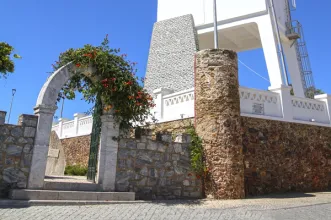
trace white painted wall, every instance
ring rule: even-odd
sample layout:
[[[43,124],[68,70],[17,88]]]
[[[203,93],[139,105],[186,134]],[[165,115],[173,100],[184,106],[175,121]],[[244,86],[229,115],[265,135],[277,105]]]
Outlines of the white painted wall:
[[[160,21],[188,14],[192,14],[194,18],[195,22],[197,26],[205,24],[213,23],[213,0],[158,0],[158,21]],[[248,0],[217,0],[218,21],[228,20],[257,13],[266,10],[266,4],[265,0]]]

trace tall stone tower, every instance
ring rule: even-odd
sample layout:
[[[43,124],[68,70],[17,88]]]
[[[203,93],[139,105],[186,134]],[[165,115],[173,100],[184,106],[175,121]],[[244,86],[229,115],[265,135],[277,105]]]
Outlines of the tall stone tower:
[[[194,56],[198,49],[198,45],[197,34],[192,15],[186,15],[165,20],[155,23],[151,43],[146,74],[145,87],[150,94],[153,94],[153,90],[160,88],[165,88],[173,90],[174,92],[192,88],[194,85]]]

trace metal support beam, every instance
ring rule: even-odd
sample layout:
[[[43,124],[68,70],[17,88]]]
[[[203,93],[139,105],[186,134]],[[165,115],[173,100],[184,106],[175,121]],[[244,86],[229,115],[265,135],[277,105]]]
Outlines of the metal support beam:
[[[214,6],[213,4],[214,11],[213,9],[214,17],[214,45],[215,49],[218,49],[219,48],[218,43],[218,35],[217,20],[217,7],[216,0],[214,0]]]

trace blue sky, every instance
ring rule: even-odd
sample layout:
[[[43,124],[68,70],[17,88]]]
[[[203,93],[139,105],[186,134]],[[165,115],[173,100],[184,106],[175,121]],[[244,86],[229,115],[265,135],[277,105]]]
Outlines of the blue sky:
[[[40,0],[31,0],[27,1],[17,0],[2,0],[0,5],[1,17],[0,41],[5,41],[15,47],[17,53],[21,55],[23,59],[17,60],[15,73],[11,75],[6,79],[0,79],[0,110],[9,111],[12,87],[17,89],[10,122],[15,124],[20,113],[31,114],[40,90],[48,76],[48,72],[52,70],[51,65],[57,59],[59,54],[67,49],[80,47],[87,43],[97,45],[101,42],[105,35],[109,34],[111,47],[118,48],[129,55],[129,59],[138,63],[139,75],[143,77],[145,73],[150,41],[153,25],[156,20],[156,12],[157,0],[145,0],[141,1],[133,0],[96,0],[92,1],[84,0],[50,0],[46,1]],[[328,38],[330,32],[329,23],[331,16],[328,10],[331,6],[331,2],[327,0],[320,0],[318,4],[311,1],[297,1],[298,8],[293,17],[303,24],[310,57],[314,74],[316,86],[331,94],[329,66],[329,56],[331,49],[331,44]],[[240,59],[263,76],[268,77],[262,50],[256,50],[238,54]],[[244,67],[240,65],[240,84],[244,86],[265,89],[270,85],[266,82],[252,73]],[[78,99],[74,101],[66,101],[64,111],[64,117],[72,118],[74,113],[86,111],[89,107],[84,101]]]

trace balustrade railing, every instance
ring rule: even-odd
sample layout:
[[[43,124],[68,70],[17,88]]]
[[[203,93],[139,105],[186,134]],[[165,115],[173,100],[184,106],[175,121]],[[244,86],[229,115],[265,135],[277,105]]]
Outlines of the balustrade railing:
[[[286,93],[290,91],[281,88],[276,92],[259,90],[250,88],[240,87],[239,91],[241,112],[242,116],[253,117],[293,122],[310,124],[312,125],[331,126],[331,97],[325,94],[317,96],[313,99],[299,98]],[[164,122],[194,117],[194,88],[174,93],[166,89],[161,89],[157,90],[156,100],[155,98],[156,107],[151,110],[158,122]],[[58,124],[52,126],[52,130],[56,131],[61,139],[91,134],[93,121],[92,116],[88,116],[80,114],[75,114],[73,121],[68,121],[64,119],[60,119]],[[290,103],[286,105],[283,103]]]

